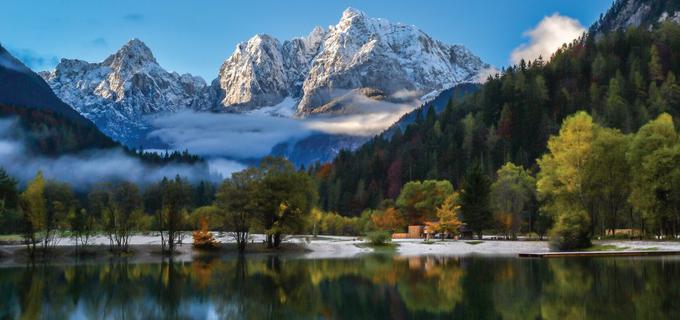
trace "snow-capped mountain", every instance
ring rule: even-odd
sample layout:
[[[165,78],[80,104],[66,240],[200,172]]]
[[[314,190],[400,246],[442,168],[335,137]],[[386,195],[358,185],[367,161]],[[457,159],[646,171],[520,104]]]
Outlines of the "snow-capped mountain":
[[[63,59],[53,71],[40,73],[59,97],[97,125],[104,133],[131,147],[141,146],[155,148],[174,147],[160,137],[148,134],[154,129],[148,118],[187,109],[194,110],[236,112],[251,115],[285,117],[328,117],[349,116],[374,112],[403,113],[405,105],[414,108],[440,92],[461,83],[476,81],[490,67],[461,45],[449,45],[433,39],[417,27],[369,17],[363,12],[350,8],[344,11],[338,23],[325,29],[316,26],[307,36],[282,41],[265,34],[259,34],[237,45],[232,55],[224,61],[215,79],[208,85],[199,77],[167,71],[160,66],[149,48],[141,40],[133,39],[102,62],[91,63],[80,60]],[[351,139],[352,131],[347,135],[339,134],[337,139],[326,133],[298,142],[284,141],[273,152],[280,154],[301,154],[300,148],[313,153],[299,158],[328,160],[341,148],[354,148],[367,139],[363,134]],[[384,123],[385,129],[393,123]]]
[[[214,101],[216,106],[232,107],[246,107],[250,108],[275,105],[281,102],[285,97],[298,97],[309,70],[312,59],[316,56],[324,34],[323,29],[316,27],[306,38],[298,38],[281,43],[276,39],[268,35],[256,35],[246,42],[238,44],[235,51],[222,65],[217,79],[212,82],[212,91],[216,92]]]
[[[223,64],[217,78],[212,85],[217,107],[232,109],[242,107],[252,108],[277,104],[287,97],[299,98],[298,114],[308,114],[352,90],[366,88],[379,90],[389,99],[402,100],[409,97],[418,97],[432,92],[447,89],[459,83],[476,81],[479,73],[490,67],[463,46],[457,45],[448,45],[433,39],[415,26],[393,23],[383,19],[369,17],[363,12],[350,8],[344,11],[338,25],[328,27],[327,32],[317,26],[307,37],[280,42],[269,35],[257,35],[246,42],[239,44],[234,52]]]
[[[60,98],[93,122],[105,133],[115,139],[130,145],[135,145],[142,137],[147,125],[142,116],[149,114],[163,112],[172,112],[187,108],[199,109],[205,104],[206,84],[202,78],[186,74],[181,75],[164,70],[157,62],[149,48],[141,40],[133,39],[127,43],[118,51],[99,63],[89,63],[81,60],[69,59],[62,59],[55,69],[41,74]]]

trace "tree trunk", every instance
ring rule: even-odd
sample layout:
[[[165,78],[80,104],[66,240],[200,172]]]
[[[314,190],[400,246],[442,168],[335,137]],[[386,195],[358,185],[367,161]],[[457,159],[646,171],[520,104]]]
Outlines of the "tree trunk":
[[[274,248],[278,248],[281,242],[282,238],[281,234],[280,233],[276,233],[275,235],[274,233]]]
[[[174,231],[170,231],[169,229],[168,234],[168,251],[171,255],[174,251],[175,239],[175,236]]]
[[[266,247],[269,248],[273,248],[273,236],[271,234],[267,234],[269,235],[266,235]]]

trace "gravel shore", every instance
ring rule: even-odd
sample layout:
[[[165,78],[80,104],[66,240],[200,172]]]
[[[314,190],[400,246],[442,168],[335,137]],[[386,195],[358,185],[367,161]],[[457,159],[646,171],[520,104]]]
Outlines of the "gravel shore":
[[[433,255],[444,256],[478,255],[501,256],[515,256],[520,253],[535,253],[551,251],[547,241],[465,240],[427,241],[416,239],[393,240],[395,254],[403,256]],[[334,236],[289,236],[285,238],[281,249],[277,250],[266,249],[264,245],[264,235],[252,235],[248,248],[248,255],[286,255],[301,258],[317,259],[338,258],[349,258],[373,252],[373,249],[358,237]],[[160,253],[161,239],[155,234],[131,236],[130,246],[132,252],[128,256],[132,261],[151,262],[164,258]],[[623,251],[628,250],[680,250],[680,242],[664,241],[594,241],[595,245],[606,246],[611,250]],[[0,250],[0,265],[23,263],[26,259],[26,248],[21,245],[1,245]],[[68,261],[74,259],[74,241],[69,238],[59,238],[50,261]],[[87,250],[93,260],[109,258],[108,249],[109,239],[103,235],[91,238],[90,245]],[[192,248],[192,239],[189,233],[185,233],[182,245],[178,247],[177,254],[172,257],[176,260],[190,260],[206,253]],[[234,240],[225,234],[216,234],[216,238],[221,244],[221,249],[210,254],[220,256],[236,255]]]

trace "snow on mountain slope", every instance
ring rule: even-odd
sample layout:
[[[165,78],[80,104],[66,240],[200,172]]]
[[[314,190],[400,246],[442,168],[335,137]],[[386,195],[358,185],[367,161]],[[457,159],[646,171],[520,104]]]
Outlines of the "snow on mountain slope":
[[[368,88],[379,89],[389,96],[405,90],[413,91],[415,95],[420,96],[435,90],[442,90],[463,82],[473,81],[479,73],[488,66],[464,47],[456,45],[447,45],[433,39],[416,27],[369,17],[360,11],[351,8],[344,11],[340,22],[330,28],[320,51],[314,60],[309,74],[304,84],[302,98],[298,107],[299,113],[307,113],[323,105],[336,96],[336,91],[360,88]]]
[[[383,91],[389,100],[403,100],[403,93],[409,93],[413,98],[449,88],[459,83],[475,81],[478,74],[490,67],[462,46],[445,44],[430,37],[416,27],[369,17],[363,12],[350,8],[344,11],[339,23],[325,31],[317,26],[306,38],[298,38],[281,43],[269,35],[257,35],[246,42],[238,45],[235,51],[223,64],[218,77],[212,84],[217,108],[234,109],[245,107],[249,109],[277,104],[287,97],[300,98],[297,110],[300,115],[310,114],[319,108],[352,90],[364,87]]]
[[[99,63],[89,63],[81,60],[63,59],[53,71],[40,73],[42,77],[49,83],[53,90],[59,97],[97,125],[105,133],[115,139],[130,144],[142,138],[147,126],[143,118],[144,115],[168,111],[172,112],[185,108],[193,108],[200,109],[204,103],[206,83],[199,77],[195,77],[188,74],[181,75],[168,72],[158,64],[151,51],[141,40],[133,39],[127,43],[118,51]]]
[[[318,26],[306,38],[297,38],[287,41],[282,44],[276,39],[268,35],[260,34],[254,36],[246,42],[238,44],[234,52],[222,65],[217,79],[213,81],[212,88],[215,105],[219,107],[243,107],[250,108],[276,105],[288,97],[297,97],[305,80],[312,60],[315,56],[325,32]]]

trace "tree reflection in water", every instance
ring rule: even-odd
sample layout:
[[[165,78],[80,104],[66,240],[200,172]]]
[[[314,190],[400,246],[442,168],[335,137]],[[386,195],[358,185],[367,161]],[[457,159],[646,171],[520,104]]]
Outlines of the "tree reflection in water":
[[[102,264],[88,263],[68,266],[40,265],[0,269],[0,318],[117,318],[230,318],[260,319],[333,318],[342,319],[375,318],[407,319],[411,318],[528,319],[543,319],[668,318],[680,313],[680,286],[673,285],[680,274],[680,261],[670,258],[569,259],[523,260],[512,258],[465,257],[458,258],[369,255],[354,259],[307,260],[273,256],[255,258],[197,259],[191,262],[164,261],[154,264],[138,264],[119,259]]]

